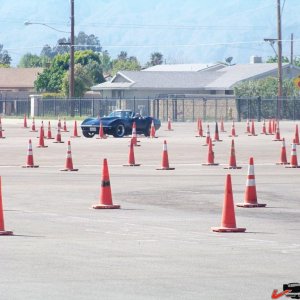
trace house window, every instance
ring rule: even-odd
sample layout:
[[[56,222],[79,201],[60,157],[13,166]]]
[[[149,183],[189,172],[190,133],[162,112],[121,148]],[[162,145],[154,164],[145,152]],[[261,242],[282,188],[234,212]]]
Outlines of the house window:
[[[234,93],[234,91],[232,90],[225,90],[225,95],[233,95]]]
[[[122,98],[123,96],[123,91],[121,90],[112,90],[112,97],[115,98]]]

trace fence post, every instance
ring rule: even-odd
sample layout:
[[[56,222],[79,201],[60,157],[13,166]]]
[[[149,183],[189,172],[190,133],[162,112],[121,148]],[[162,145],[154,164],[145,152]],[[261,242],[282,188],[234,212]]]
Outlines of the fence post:
[[[133,111],[136,112],[136,99],[134,95],[133,104]]]
[[[217,107],[218,109],[217,104],[217,99],[215,99],[215,109],[214,116],[215,114],[214,118],[215,116],[215,122],[217,122]]]
[[[261,107],[262,101],[260,95],[257,99],[257,117],[259,123],[261,120]]]
[[[206,121],[207,114],[206,113],[207,99],[203,98],[202,102],[203,100],[203,120]]]
[[[296,106],[296,99],[294,95],[293,100],[293,121],[295,121]]]
[[[173,120],[176,121],[177,121],[177,99],[173,99],[172,103],[173,101]]]
[[[54,109],[54,115],[55,117],[57,112],[56,107],[56,98],[53,99]]]
[[[229,120],[228,119],[228,99],[226,99],[225,102],[225,121]]]
[[[194,123],[195,119],[195,106],[194,99],[192,99],[192,120]]]
[[[251,101],[248,97],[247,102],[247,119],[250,119],[251,118],[250,105],[250,101]]]
[[[27,108],[26,106],[27,110],[27,116],[31,115],[30,114],[30,98],[28,97],[26,101],[27,105],[26,103]]]
[[[238,122],[241,122],[241,100],[240,98],[236,98],[237,113],[237,116]]]
[[[185,122],[185,102],[183,98],[182,103],[182,121]]]
[[[168,120],[169,116],[169,98],[165,99],[167,100],[167,117],[168,118],[164,119],[165,120],[163,121]]]
[[[279,113],[279,98],[277,95],[276,108],[276,114],[277,120],[279,120],[279,116],[280,118]]]

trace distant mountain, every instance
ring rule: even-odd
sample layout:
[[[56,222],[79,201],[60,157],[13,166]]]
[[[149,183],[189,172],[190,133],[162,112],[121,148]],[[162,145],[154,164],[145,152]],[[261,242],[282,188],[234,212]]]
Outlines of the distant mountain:
[[[158,51],[162,53],[167,63],[210,63],[224,60],[230,56],[234,57],[232,63],[241,63],[248,62],[251,55],[257,55],[266,58],[274,55],[272,48],[263,38],[277,38],[276,17],[276,0],[216,0],[212,1],[204,0],[153,0],[149,1],[131,0],[75,0],[75,14],[76,32],[83,31],[89,34],[94,34],[99,38],[104,50],[108,50],[114,59],[120,51],[127,51],[129,56],[135,56],[143,63],[148,61],[151,53]],[[27,52],[38,54],[45,43],[53,46],[60,37],[68,36],[68,34],[55,31],[42,25],[35,25],[25,26],[23,21],[41,22],[64,31],[69,31],[69,0],[22,0],[16,1],[0,0],[0,13],[1,37],[0,41],[13,57],[13,65],[17,64],[21,56]],[[282,19],[283,39],[290,39],[290,34],[294,32],[294,55],[300,55],[298,14],[300,10],[300,0],[285,0]],[[290,56],[290,42],[283,42],[284,50],[283,55]]]

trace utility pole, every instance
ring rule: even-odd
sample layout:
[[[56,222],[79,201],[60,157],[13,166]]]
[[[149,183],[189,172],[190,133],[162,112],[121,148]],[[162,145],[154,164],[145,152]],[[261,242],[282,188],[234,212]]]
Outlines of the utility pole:
[[[293,65],[293,33],[291,33],[291,52],[290,56],[291,54],[290,59],[290,64]]]
[[[281,7],[280,0],[277,0],[277,29],[278,37],[277,35],[278,55],[278,116],[276,117],[280,118],[281,116],[281,104],[282,98],[281,100],[282,94],[282,43],[281,24]]]
[[[71,11],[70,18],[71,27],[70,36],[70,70],[69,91],[69,98],[73,98],[74,96],[74,0],[70,0]]]

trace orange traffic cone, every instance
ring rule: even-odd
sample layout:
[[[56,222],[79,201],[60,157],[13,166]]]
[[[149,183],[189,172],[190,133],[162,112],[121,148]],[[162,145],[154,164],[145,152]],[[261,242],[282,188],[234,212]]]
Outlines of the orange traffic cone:
[[[220,131],[222,132],[226,132],[224,128],[223,116],[222,118],[221,116],[221,120]]]
[[[271,119],[269,119],[268,128],[268,134],[270,135],[274,134],[272,132],[272,123]]]
[[[238,135],[236,135],[235,128],[234,120],[233,119],[232,124],[231,135],[228,136],[231,137],[238,137]]]
[[[35,125],[35,119],[33,116],[32,121],[31,132],[37,132]]]
[[[60,130],[62,129],[61,123],[61,119],[59,117],[57,127],[61,129]]]
[[[108,137],[104,134],[103,125],[102,127],[102,123],[100,120],[99,134],[97,138],[98,139],[105,139]]]
[[[0,235],[13,235],[13,233],[14,232],[10,231],[5,230],[4,219],[3,207],[2,200],[2,178],[0,175]]]
[[[196,137],[203,137],[203,132],[202,121],[199,117],[197,126],[198,134]]]
[[[293,140],[291,152],[291,157],[289,166],[284,166],[287,168],[300,168],[300,166],[298,166],[297,156],[296,145]]]
[[[138,144],[139,140],[138,142],[137,137],[136,124],[137,123],[133,122],[132,129],[132,135],[131,139],[133,143],[134,146],[141,146]]]
[[[69,132],[67,129],[66,120],[64,117],[63,130],[65,132]]]
[[[45,148],[49,146],[45,146],[44,141],[44,130],[42,125],[40,128],[39,143],[40,144],[36,147],[41,148]]]
[[[47,135],[47,139],[55,139],[52,137],[51,126],[50,121],[48,121],[48,128]]]
[[[68,142],[67,153],[66,158],[65,169],[61,169],[61,171],[78,171],[78,169],[74,169],[73,166],[72,156],[71,151],[71,144],[69,140]]]
[[[238,203],[237,206],[240,207],[250,208],[259,207],[264,207],[267,205],[265,204],[261,204],[257,202],[257,198],[256,187],[254,169],[254,161],[253,157],[250,157],[249,163],[247,180],[246,185],[245,195],[244,199],[244,203]]]
[[[247,118],[246,128],[246,132],[244,132],[250,134],[251,133],[250,128],[249,118],[248,120]]]
[[[231,175],[227,173],[226,179],[224,196],[223,207],[221,225],[220,227],[211,227],[212,231],[217,232],[245,232],[247,228],[240,228],[236,227],[236,223],[234,205],[232,187],[231,179]]]
[[[294,141],[296,145],[299,145],[300,144],[299,139],[298,124],[296,126],[295,132],[295,136]]]
[[[280,162],[276,163],[278,165],[288,165],[286,152],[285,140],[283,137],[282,141],[282,145],[280,158]]]
[[[261,134],[263,134],[267,135],[266,128],[265,120],[263,120],[262,130]]]
[[[95,209],[119,209],[121,205],[114,205],[112,201],[112,196],[110,182],[109,172],[108,168],[107,159],[104,159],[103,162],[102,175],[101,184],[100,199],[100,203],[92,206]]]
[[[64,143],[64,141],[62,141],[61,136],[61,130],[59,126],[57,128],[57,133],[55,141],[52,143]]]
[[[210,138],[208,148],[208,152],[207,163],[204,163],[201,165],[206,166],[215,166],[220,164],[214,162],[214,158],[213,145],[211,140]]]
[[[24,128],[28,128],[27,123],[27,118],[26,114],[24,114],[23,127]]]
[[[40,134],[42,129],[42,131],[44,139],[48,137],[45,136],[44,124],[42,120],[41,123],[41,127]],[[36,138],[40,138],[40,136],[39,136]]]
[[[39,166],[34,164],[33,154],[32,147],[32,143],[30,138],[29,141],[27,154],[27,158],[26,165],[21,167],[25,168],[38,168]]]
[[[131,140],[129,152],[128,164],[124,164],[123,166],[140,166],[140,164],[136,164],[135,161],[134,151],[134,147],[132,139]]]
[[[214,141],[219,142],[223,141],[219,139],[219,137],[218,124],[216,121],[215,126],[215,128]]]
[[[173,131],[171,123],[171,119],[172,118],[168,117],[167,130],[168,131]]]
[[[208,123],[207,126],[206,135],[205,144],[202,145],[204,146],[208,146],[211,139],[210,134],[210,127]],[[212,145],[214,145],[213,143]]]
[[[4,131],[2,127],[2,119],[0,115],[0,121],[1,131]]]
[[[81,137],[78,135],[77,126],[77,122],[75,119],[74,123],[74,127],[73,136],[70,137],[72,138]]]
[[[157,138],[156,135],[155,126],[154,125],[154,121],[152,120],[150,132],[150,138]]]
[[[5,137],[3,135],[3,131],[5,130],[2,130],[2,124],[0,121],[0,139],[4,139]]]
[[[277,122],[276,130],[276,134],[274,139],[272,140],[275,141],[282,141],[282,138],[281,140],[280,135],[279,122]]]
[[[274,118],[272,121],[272,134],[275,134],[276,132],[276,124],[277,126],[276,121]]]
[[[251,130],[249,135],[247,136],[257,136],[256,132],[255,134],[255,128],[254,121],[252,118],[251,125]]]
[[[175,168],[170,168],[169,165],[168,152],[167,148],[167,144],[166,140],[164,140],[163,149],[162,160],[162,164],[161,168],[157,168],[156,170],[175,170]]]
[[[235,149],[234,143],[234,139],[232,139],[231,148],[231,152],[229,162],[229,166],[224,168],[225,169],[240,169],[243,167],[237,166],[236,162]]]

